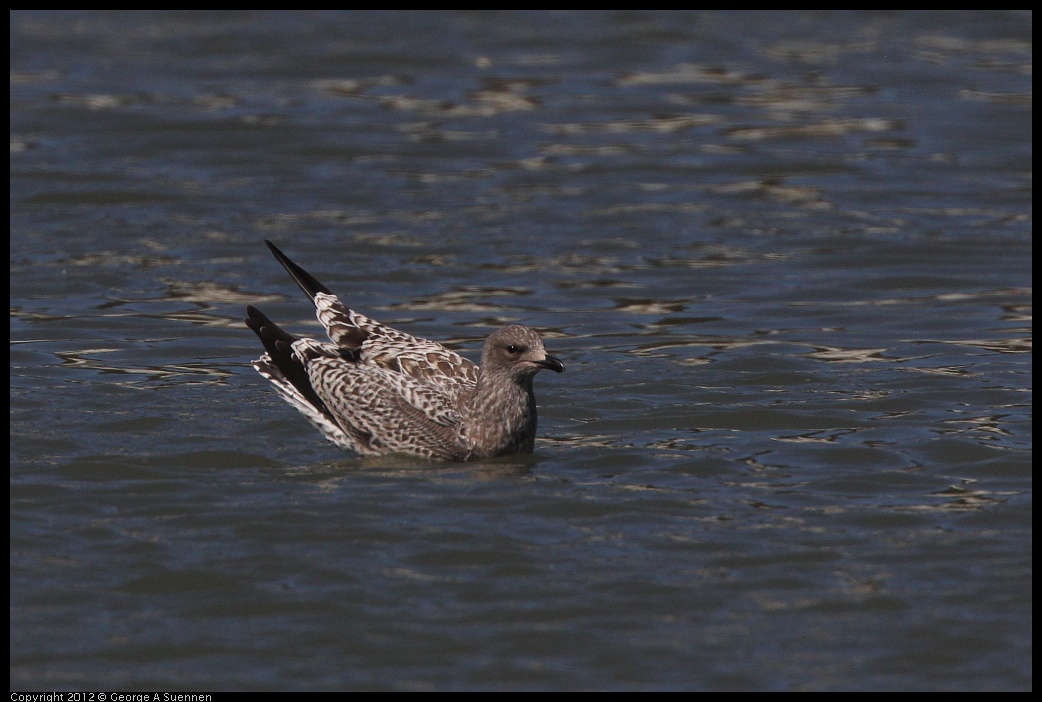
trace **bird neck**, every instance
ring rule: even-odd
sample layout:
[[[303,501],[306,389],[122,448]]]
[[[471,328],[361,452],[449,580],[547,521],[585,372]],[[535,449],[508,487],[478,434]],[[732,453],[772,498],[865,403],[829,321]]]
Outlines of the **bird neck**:
[[[534,444],[537,421],[536,407],[531,376],[518,378],[506,375],[488,375],[480,373],[476,386],[462,399],[461,408],[465,417],[466,434],[477,455],[491,456],[519,452],[530,452]]]

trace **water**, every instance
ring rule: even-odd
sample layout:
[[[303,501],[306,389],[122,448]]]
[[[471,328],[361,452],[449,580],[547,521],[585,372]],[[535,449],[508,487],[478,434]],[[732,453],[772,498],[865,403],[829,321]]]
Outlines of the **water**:
[[[1031,13],[128,13],[16,11],[11,15],[11,688],[19,690],[504,689],[1027,690],[1031,689]],[[260,346],[241,321],[248,303],[299,333],[318,333],[309,305],[261,243],[268,237],[357,309],[415,334],[446,341],[474,359],[488,331],[511,321],[539,327],[568,372],[537,377],[541,432],[534,456],[435,466],[405,458],[358,459],[327,444],[249,368]]]

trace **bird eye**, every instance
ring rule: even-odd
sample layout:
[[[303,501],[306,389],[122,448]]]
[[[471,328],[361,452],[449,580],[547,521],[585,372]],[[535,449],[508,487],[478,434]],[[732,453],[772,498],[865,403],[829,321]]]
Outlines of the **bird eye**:
[[[516,354],[519,350],[517,346],[512,344],[506,347],[506,350],[511,354]]]

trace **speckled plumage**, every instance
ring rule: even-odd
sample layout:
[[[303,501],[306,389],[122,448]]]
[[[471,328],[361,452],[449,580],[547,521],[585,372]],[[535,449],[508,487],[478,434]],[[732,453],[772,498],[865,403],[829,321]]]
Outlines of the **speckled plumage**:
[[[252,364],[261,375],[271,381],[281,396],[298,410],[335,445],[365,455],[408,453],[434,460],[463,460],[532,452],[538,419],[531,380],[543,367],[561,373],[565,368],[557,358],[546,354],[541,337],[530,328],[513,324],[496,331],[485,342],[480,367],[437,343],[401,332],[347,308],[325,287],[266,240],[270,250],[315,304],[317,317],[326,329],[330,342],[292,336],[250,305],[246,324],[257,334],[267,351]]]

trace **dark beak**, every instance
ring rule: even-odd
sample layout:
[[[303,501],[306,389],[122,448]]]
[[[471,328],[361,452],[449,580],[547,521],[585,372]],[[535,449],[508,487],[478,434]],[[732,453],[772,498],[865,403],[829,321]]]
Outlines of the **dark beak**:
[[[542,367],[558,373],[564,372],[565,368],[562,362],[557,358],[547,354],[544,360],[539,361],[535,361],[536,364]]]

